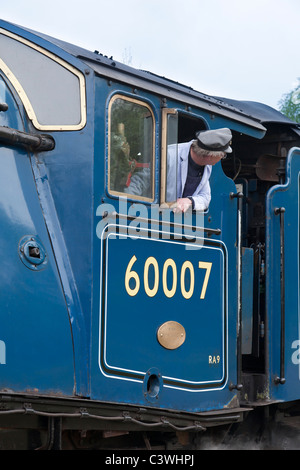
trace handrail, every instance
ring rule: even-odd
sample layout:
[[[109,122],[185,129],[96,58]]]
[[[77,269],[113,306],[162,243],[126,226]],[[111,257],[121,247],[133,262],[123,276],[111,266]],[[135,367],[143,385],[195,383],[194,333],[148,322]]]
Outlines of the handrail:
[[[149,219],[138,216],[132,216],[124,214],[119,213],[115,211],[110,213],[106,212],[103,214],[103,218],[114,217],[124,218],[126,219],[133,220],[137,219],[142,222],[146,222],[147,223],[152,222],[164,225],[164,224],[169,226],[176,227],[184,227],[188,229],[202,231],[210,234],[219,235],[221,234],[221,229],[215,229],[203,227],[194,226],[176,223],[174,222],[155,219],[153,219],[149,218]]]
[[[237,347],[237,384],[230,384],[229,387],[230,390],[237,389],[235,390],[241,391],[243,387],[242,380],[242,212],[243,198],[244,196],[242,192],[234,193],[233,192],[229,195],[231,200],[232,199],[238,198],[237,209],[237,235],[238,257],[238,324]]]
[[[285,375],[285,318],[285,256],[284,233],[284,218],[285,208],[283,207],[273,209],[275,215],[280,215],[280,283],[281,305],[281,322],[280,345],[280,377],[274,377],[275,384],[283,384],[286,382]]]

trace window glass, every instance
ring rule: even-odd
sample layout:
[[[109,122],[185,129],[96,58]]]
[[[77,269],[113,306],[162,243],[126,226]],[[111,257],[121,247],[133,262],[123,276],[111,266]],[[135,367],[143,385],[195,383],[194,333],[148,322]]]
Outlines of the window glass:
[[[1,67],[8,67],[9,72],[8,74],[11,81],[20,95],[26,109],[35,126],[39,128],[55,126],[81,126],[83,117],[82,95],[81,84],[84,79],[81,73],[71,66],[47,52],[41,53],[41,50],[27,42],[26,44],[0,33],[0,51]],[[7,74],[7,69],[3,71]]]
[[[167,117],[167,170],[166,187],[165,202],[173,202],[177,200],[177,182],[178,174],[177,176],[178,160],[178,113],[174,114],[168,114]]]
[[[109,109],[109,152],[108,156],[109,164],[109,191],[113,193],[123,193],[133,198],[153,200],[153,173],[154,151],[154,117],[151,108],[146,104],[140,101],[117,95],[112,99]]]

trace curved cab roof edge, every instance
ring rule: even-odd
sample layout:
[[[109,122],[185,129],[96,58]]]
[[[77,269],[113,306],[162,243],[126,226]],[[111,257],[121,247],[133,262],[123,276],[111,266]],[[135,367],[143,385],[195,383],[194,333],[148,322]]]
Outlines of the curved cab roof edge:
[[[261,103],[257,103],[246,101],[240,101],[206,95],[187,86],[144,70],[139,70],[116,61],[111,57],[109,58],[97,51],[92,52],[83,48],[47,35],[0,19],[0,27],[16,34],[29,33],[33,42],[37,42],[41,39],[48,42],[74,57],[85,63],[97,73],[128,82],[132,80],[147,89],[154,91],[164,90],[166,95],[168,90],[171,98],[174,94],[184,96],[187,102],[199,103],[211,112],[227,116],[240,121],[263,132],[267,131],[263,124],[270,122],[278,122],[288,124],[293,127],[298,127],[297,123],[292,122],[278,111]]]

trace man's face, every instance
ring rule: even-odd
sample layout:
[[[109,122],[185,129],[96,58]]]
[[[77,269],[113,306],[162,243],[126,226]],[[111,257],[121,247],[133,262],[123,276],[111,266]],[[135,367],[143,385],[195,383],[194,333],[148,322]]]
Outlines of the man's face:
[[[199,165],[212,165],[212,166],[219,162],[226,154],[222,154],[218,153],[218,156],[212,154],[209,156],[201,156],[192,151],[191,154],[192,157],[195,162]]]

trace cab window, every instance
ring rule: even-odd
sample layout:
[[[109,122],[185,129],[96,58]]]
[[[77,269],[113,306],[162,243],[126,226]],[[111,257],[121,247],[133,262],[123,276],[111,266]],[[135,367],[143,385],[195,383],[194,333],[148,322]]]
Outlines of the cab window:
[[[119,95],[115,95],[110,102],[109,106],[108,121],[108,189],[111,194],[125,196],[135,199],[153,201],[154,197],[154,115],[149,105],[142,101]]]
[[[197,131],[206,129],[206,125],[202,118],[190,114],[177,109],[165,108],[162,111],[162,122],[161,175],[161,190],[160,201],[162,207],[172,206],[177,201],[177,190],[178,176],[177,171],[179,163],[178,160],[178,146],[180,143],[189,142],[193,140]]]
[[[0,29],[0,68],[7,76],[17,91],[34,126],[39,129],[56,130],[75,130],[83,128],[86,122],[85,89],[85,80],[82,73],[69,64],[53,54],[26,40]]]

